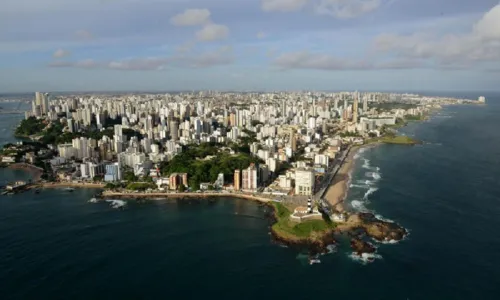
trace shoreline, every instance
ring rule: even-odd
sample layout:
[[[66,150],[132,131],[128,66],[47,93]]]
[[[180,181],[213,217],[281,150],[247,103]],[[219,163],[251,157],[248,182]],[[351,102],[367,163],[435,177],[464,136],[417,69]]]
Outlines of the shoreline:
[[[37,182],[40,180],[43,173],[43,169],[33,165],[25,163],[15,163],[8,166],[6,167],[13,170],[22,170],[26,172],[28,174],[32,176],[32,178],[33,182]]]

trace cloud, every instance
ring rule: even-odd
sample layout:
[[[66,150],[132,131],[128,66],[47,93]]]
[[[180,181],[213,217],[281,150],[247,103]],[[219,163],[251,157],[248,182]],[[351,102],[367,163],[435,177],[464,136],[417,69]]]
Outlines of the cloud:
[[[107,64],[107,68],[111,69],[120,70],[162,70],[166,68],[169,61],[169,58],[157,58],[151,57],[153,58],[141,58],[129,59],[118,61],[112,61]]]
[[[473,66],[473,63],[500,61],[500,4],[499,4],[486,13],[481,19],[474,24],[468,33],[462,34],[449,34],[441,36],[437,36],[431,33],[415,33],[410,35],[384,34],[380,35],[373,40],[373,48],[379,53],[394,55],[400,58],[426,59],[432,61],[439,67],[447,68]]]
[[[131,58],[119,60],[103,61],[97,61],[90,59],[79,61],[55,61],[48,64],[49,67],[58,68],[106,69],[128,71],[149,71],[164,70],[170,67],[193,68],[205,68],[220,65],[226,65],[234,62],[233,48],[226,46],[215,50],[187,56],[185,55],[180,55],[168,57],[159,57]]]
[[[325,54],[313,53],[305,51],[300,51],[298,52],[293,52],[282,54],[276,58],[273,62],[274,65],[282,69],[307,69],[330,70],[360,70],[372,68],[371,64],[363,61],[349,60],[344,58],[340,58]]]
[[[80,39],[83,39],[88,40],[93,38],[94,37],[92,33],[86,30],[79,30],[75,32],[76,37]]]
[[[269,12],[276,11],[281,12],[285,12],[296,11],[304,7],[309,1],[310,0],[262,0],[261,3],[261,7],[263,11]]]
[[[191,56],[184,59],[183,63],[187,64],[188,66],[198,68],[202,68],[214,66],[219,65],[225,65],[230,64],[234,62],[234,56],[232,47],[226,46],[227,47],[222,47],[214,51],[205,52],[200,55],[196,56]]]
[[[375,10],[381,6],[381,0],[320,0],[318,4],[315,5],[315,12],[321,14],[330,15],[340,19],[345,19],[357,17],[366,14]]]
[[[66,67],[83,68],[88,69],[97,68],[101,66],[102,64],[92,59],[88,59],[84,60],[75,62],[63,61],[57,61],[49,63],[48,67],[57,67],[61,68]]]
[[[262,0],[261,5],[262,10],[266,12],[288,12],[297,11],[307,7],[312,7],[314,12],[321,15],[329,15],[341,19],[345,19],[357,17],[366,14],[375,10],[385,3],[390,3],[395,0]]]
[[[267,37],[268,35],[268,34],[262,31],[261,31],[257,33],[256,37],[259,39],[263,39]]]
[[[272,63],[275,66],[283,70],[290,69],[308,69],[332,71],[363,70],[397,69],[406,69],[429,68],[423,61],[415,59],[391,59],[380,62],[370,62],[365,60],[353,59],[342,57],[338,57],[331,55],[319,53],[311,53],[307,51],[301,51],[282,54],[275,58]]]
[[[178,26],[194,26],[206,24],[210,21],[211,12],[207,9],[186,9],[183,13],[176,15],[170,19],[171,24]]]
[[[215,24],[211,23],[206,25],[200,30],[196,32],[196,39],[199,41],[212,41],[224,39],[228,37],[229,33],[229,29],[227,26],[223,25]]]
[[[70,55],[71,54],[70,51],[62,49],[60,49],[56,50],[53,54],[53,57],[56,58],[62,58]]]

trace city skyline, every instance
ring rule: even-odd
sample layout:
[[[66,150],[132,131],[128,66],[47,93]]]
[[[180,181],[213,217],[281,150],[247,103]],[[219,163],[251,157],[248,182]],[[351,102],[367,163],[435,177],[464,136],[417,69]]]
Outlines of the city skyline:
[[[5,93],[35,91],[107,91],[230,90],[412,90],[498,90],[496,83],[500,77],[500,23],[500,3],[495,0],[468,1],[362,0],[293,0],[199,1],[157,0],[135,1],[92,0],[77,4],[59,0],[7,0],[0,15],[4,25],[0,35],[1,92]]]

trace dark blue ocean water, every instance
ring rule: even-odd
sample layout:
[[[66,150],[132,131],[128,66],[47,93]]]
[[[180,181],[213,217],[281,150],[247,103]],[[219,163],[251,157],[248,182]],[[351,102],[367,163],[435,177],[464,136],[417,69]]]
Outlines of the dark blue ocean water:
[[[243,200],[221,200],[197,203],[159,201],[140,204],[130,201],[125,210],[116,210],[103,203],[87,203],[95,191],[83,190],[70,193],[59,190],[45,190],[39,195],[29,193],[0,198],[0,299],[166,299],[214,298],[219,299],[282,299],[288,297],[292,299],[330,298],[337,299],[497,299],[500,285],[500,235],[495,232],[500,225],[500,131],[500,96],[487,95],[489,102],[487,106],[462,106],[446,107],[428,121],[409,125],[401,131],[428,143],[413,147],[383,145],[360,153],[353,174],[352,185],[347,202],[359,209],[366,209],[400,223],[412,232],[407,240],[395,245],[379,245],[378,252],[381,258],[370,264],[363,264],[350,258],[348,249],[341,247],[338,252],[321,257],[322,264],[309,266],[293,250],[271,243],[263,207]],[[1,169],[0,175],[3,179],[26,175]],[[0,141],[10,138],[0,133]]]

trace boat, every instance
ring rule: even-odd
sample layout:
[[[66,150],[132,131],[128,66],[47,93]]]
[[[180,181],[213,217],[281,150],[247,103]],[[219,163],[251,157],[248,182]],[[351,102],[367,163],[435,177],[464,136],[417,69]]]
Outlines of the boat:
[[[92,203],[97,203],[98,202],[97,198],[94,197],[90,199],[89,202]]]
[[[40,193],[40,189],[36,189],[34,190],[35,194],[39,194]]]
[[[309,263],[310,265],[314,264],[318,264],[322,262],[318,259],[316,258],[311,258],[309,259]]]
[[[76,189],[69,187],[68,187],[63,190],[65,191],[72,192]]]

